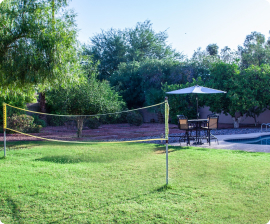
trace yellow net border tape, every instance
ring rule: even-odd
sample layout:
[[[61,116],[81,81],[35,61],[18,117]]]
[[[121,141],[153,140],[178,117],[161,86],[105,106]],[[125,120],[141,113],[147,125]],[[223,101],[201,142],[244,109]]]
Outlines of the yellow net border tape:
[[[120,141],[104,142],[88,142],[72,141],[65,141],[61,140],[49,139],[28,134],[21,132],[8,128],[5,129],[21,134],[32,137],[44,140],[56,142],[72,143],[87,144],[98,144],[103,143],[101,144],[106,143],[125,143],[136,142],[140,142],[153,141],[158,140],[162,141],[163,140],[168,140],[164,138],[152,139],[137,140],[125,141]]]
[[[17,107],[7,104],[4,105],[21,110],[33,113],[46,115],[55,116],[62,116],[69,117],[74,116],[72,117],[79,116],[97,116],[108,115],[117,114],[121,113],[134,111],[148,108],[157,106],[166,103],[164,102],[161,103],[145,107],[129,110],[117,112],[104,114],[87,115],[63,115],[53,114],[38,112],[25,109],[24,109]]]
[[[168,125],[169,121],[169,107],[168,100],[166,100],[165,103],[165,139],[168,140],[169,132],[169,123]]]
[[[6,109],[6,105],[7,104],[3,103],[3,129],[6,129],[7,125],[7,118]]]

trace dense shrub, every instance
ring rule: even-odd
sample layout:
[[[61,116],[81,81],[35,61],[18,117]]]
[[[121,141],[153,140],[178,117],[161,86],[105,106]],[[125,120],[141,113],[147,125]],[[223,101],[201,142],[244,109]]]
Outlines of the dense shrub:
[[[34,118],[31,116],[25,114],[21,115],[17,115],[15,114],[8,118],[8,127],[11,129],[25,133],[39,133],[42,127],[41,125],[38,125],[34,123]]]
[[[143,121],[143,119],[142,115],[137,112],[129,112],[127,115],[127,122],[131,125],[139,126],[142,125]]]
[[[35,101],[35,92],[32,88],[28,87],[30,88],[22,89],[18,90],[18,89],[5,90],[1,88],[0,89],[0,133],[4,132],[3,131],[2,127],[3,121],[3,103],[7,103],[7,104],[21,108],[26,109],[26,104]],[[8,106],[7,109],[7,116],[11,116],[14,114],[24,114],[25,112]]]
[[[97,129],[101,124],[99,121],[99,119],[95,117],[90,117],[92,118],[88,118],[85,123],[85,127],[86,126],[91,129]]]
[[[40,119],[38,115],[32,115],[33,119],[34,117],[34,122],[33,120],[34,124],[39,125],[43,126],[41,127],[46,127],[47,125],[45,121],[41,119]]]
[[[50,126],[62,126],[66,123],[67,119],[66,117],[52,116],[48,116],[47,119],[47,125]]]
[[[128,121],[126,120],[127,114],[123,112],[124,113],[115,114],[111,114],[102,116],[101,115],[99,119],[100,123],[105,124],[114,124],[125,123]]]
[[[114,89],[112,89],[108,81],[99,81],[93,76],[88,79],[87,82],[65,88],[60,87],[59,89],[55,89],[47,93],[47,102],[50,109],[51,113],[59,114],[80,115],[80,116],[76,118],[77,122],[78,133],[77,136],[80,137],[82,136],[82,130],[87,117],[83,115],[91,115],[112,113],[123,110],[121,109],[125,107],[125,104],[122,99]]]

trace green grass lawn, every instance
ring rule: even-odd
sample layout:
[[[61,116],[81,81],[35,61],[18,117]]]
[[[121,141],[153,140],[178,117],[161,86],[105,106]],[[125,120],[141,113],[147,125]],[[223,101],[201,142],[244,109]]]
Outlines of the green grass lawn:
[[[166,177],[165,150],[164,146],[152,144],[100,144],[86,145],[43,142],[19,142],[8,144],[7,158],[0,157],[0,219],[4,224],[13,223],[111,223],[115,222],[124,223],[253,223],[267,223],[270,219],[270,154],[243,152],[239,151],[203,149],[192,147],[169,147],[169,186],[165,188]]]

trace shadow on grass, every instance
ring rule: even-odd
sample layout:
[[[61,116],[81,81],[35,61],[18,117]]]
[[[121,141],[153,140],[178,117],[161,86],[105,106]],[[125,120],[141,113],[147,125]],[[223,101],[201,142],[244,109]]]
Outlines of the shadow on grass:
[[[6,199],[8,206],[10,209],[12,213],[12,215],[14,222],[18,223],[22,223],[20,213],[20,209],[18,204],[17,204],[9,195]]]
[[[90,157],[71,155],[62,155],[60,156],[46,156],[39,159],[34,160],[37,161],[42,161],[55,163],[62,164],[72,164],[84,162],[90,163],[88,162],[97,163],[104,163],[114,161],[111,159],[110,161],[108,158],[94,157],[95,156]]]
[[[181,147],[183,146],[169,146],[168,149],[168,153],[173,153],[171,152],[186,150],[191,149],[191,147],[187,146]],[[166,152],[166,146],[156,146],[156,148],[154,148],[154,152],[157,154],[165,154]]]
[[[166,185],[163,185],[152,192],[153,193],[157,191],[158,192],[166,192],[164,191],[172,189],[172,186],[168,185],[164,184]]]

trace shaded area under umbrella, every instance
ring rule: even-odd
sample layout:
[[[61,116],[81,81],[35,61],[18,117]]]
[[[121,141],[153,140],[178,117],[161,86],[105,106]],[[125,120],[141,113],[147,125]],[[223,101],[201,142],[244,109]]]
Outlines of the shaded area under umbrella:
[[[197,94],[211,94],[224,93],[228,93],[225,91],[223,91],[210,88],[197,85],[195,86],[194,86],[182,89],[172,91],[168,92],[165,93],[168,94],[196,94],[197,105],[197,120],[198,118],[198,96]]]

